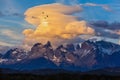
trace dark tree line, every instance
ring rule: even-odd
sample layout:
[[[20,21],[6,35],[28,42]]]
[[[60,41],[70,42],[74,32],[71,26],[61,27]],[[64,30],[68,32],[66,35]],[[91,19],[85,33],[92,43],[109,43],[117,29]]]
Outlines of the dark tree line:
[[[92,75],[88,74],[90,75],[84,74],[74,74],[64,73],[60,73],[58,74],[44,75],[40,75],[26,74],[0,74],[0,80],[120,80],[120,76],[114,76],[100,75],[94,75],[90,74]]]

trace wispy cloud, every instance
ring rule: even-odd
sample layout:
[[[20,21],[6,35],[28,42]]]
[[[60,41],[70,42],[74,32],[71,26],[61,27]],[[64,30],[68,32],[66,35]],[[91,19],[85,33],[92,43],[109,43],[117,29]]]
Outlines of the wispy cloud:
[[[24,28],[33,28],[33,25],[31,25],[24,21],[21,22],[19,21],[12,20],[0,19],[0,22],[11,23],[19,25]],[[7,24],[6,26],[8,26]]]
[[[7,16],[16,17],[24,18],[24,15],[22,13],[16,12],[12,12],[6,11],[8,12],[0,11],[0,17],[7,17],[5,16],[9,17]]]
[[[55,0],[57,4],[58,3],[67,4],[71,5],[75,5],[79,4],[78,0]]]
[[[0,41],[0,45],[3,46],[14,46],[14,45],[6,42]]]
[[[14,31],[13,31],[9,29],[1,29],[0,32],[1,35],[6,36],[12,39],[16,40],[20,40],[21,38],[21,36]]]
[[[108,5],[102,4],[90,3],[83,3],[85,4],[80,4],[78,5],[83,6],[96,7],[101,7],[105,10],[108,11],[112,11],[112,10]]]
[[[79,1],[77,0],[54,0],[58,3],[59,3],[71,5],[78,5],[83,6],[96,7],[101,7],[105,10],[108,11],[112,11],[112,10],[109,6],[105,4],[101,4],[91,3],[88,2],[83,4],[79,3]]]

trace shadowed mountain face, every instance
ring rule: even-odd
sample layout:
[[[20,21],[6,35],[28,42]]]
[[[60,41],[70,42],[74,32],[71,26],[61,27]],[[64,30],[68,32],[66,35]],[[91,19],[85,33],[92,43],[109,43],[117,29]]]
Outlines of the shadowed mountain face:
[[[2,56],[4,55],[0,54],[0,58],[2,58]]]
[[[17,48],[8,50],[5,55],[1,55],[0,63],[0,67],[3,68],[10,68],[20,70],[26,70],[43,69],[57,69],[74,70],[82,70],[80,71],[92,70],[100,68],[111,67],[120,67],[120,47],[119,45],[108,42],[102,41],[92,41],[88,40],[80,44],[75,45],[73,44],[68,44],[65,46],[61,45],[59,46],[55,49],[53,49],[51,44],[49,41],[44,45],[40,43],[35,43],[29,52],[26,52],[25,50]]]

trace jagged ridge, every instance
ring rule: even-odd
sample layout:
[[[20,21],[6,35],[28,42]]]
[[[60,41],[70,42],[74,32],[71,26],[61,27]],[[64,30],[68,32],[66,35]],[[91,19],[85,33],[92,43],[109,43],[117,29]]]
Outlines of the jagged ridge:
[[[6,67],[6,65],[9,66],[7,65],[11,66],[11,65],[19,68],[15,68],[17,69],[37,69],[35,68],[39,69],[39,68],[41,69],[45,67],[46,69],[47,67],[50,68],[51,64],[53,68],[60,68],[70,70],[88,70],[100,68],[109,67],[119,67],[120,65],[120,61],[119,63],[120,57],[120,47],[119,45],[108,42],[102,41],[96,41],[96,42],[88,40],[80,44],[75,45],[73,44],[68,44],[65,46],[61,45],[59,46],[55,49],[53,49],[51,43],[48,41],[44,46],[42,43],[38,43],[34,44],[30,51],[28,52],[26,52],[22,49],[14,48],[16,49],[10,49],[6,54],[2,56],[1,63],[0,67]],[[39,60],[44,60],[42,59],[46,59],[44,64],[40,64]],[[31,66],[30,68],[29,66],[25,67],[24,66],[25,64],[29,65],[33,65],[33,67]],[[45,63],[47,63],[47,61],[49,65],[46,67]],[[37,63],[38,61],[39,63],[39,64]]]

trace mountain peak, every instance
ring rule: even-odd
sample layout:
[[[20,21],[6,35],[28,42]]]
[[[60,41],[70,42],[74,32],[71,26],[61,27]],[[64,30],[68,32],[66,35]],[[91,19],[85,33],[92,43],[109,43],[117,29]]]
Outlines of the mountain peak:
[[[41,43],[37,43],[33,45],[33,47],[40,46],[43,44]]]
[[[57,49],[60,49],[65,47],[62,45],[58,46]]]
[[[44,46],[45,48],[52,47],[52,46],[50,41],[48,41]]]
[[[71,52],[75,51],[75,48],[73,44],[67,44],[66,47],[69,52]]]

